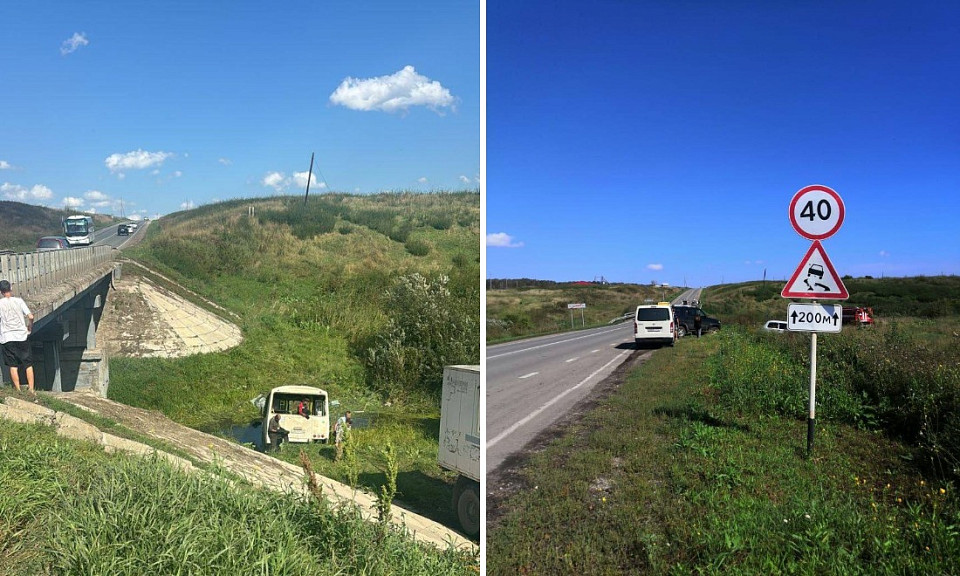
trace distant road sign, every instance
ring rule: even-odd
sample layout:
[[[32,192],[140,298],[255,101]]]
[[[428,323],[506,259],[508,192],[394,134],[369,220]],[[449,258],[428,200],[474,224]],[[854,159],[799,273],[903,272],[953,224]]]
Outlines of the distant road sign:
[[[788,306],[788,330],[793,331],[818,332],[840,332],[842,323],[842,306],[835,304],[805,303],[793,303]]]
[[[584,309],[586,308],[586,304],[584,303],[569,303],[568,305],[568,309]]]
[[[794,273],[781,292],[781,296],[785,298],[831,299],[846,300],[849,294],[825,252],[820,242],[815,240]]]
[[[841,226],[844,220],[845,210],[843,202],[839,195],[829,187],[818,185],[812,185],[802,189],[795,194],[790,204],[789,213],[791,223],[798,234],[811,240],[821,240],[832,236]]]

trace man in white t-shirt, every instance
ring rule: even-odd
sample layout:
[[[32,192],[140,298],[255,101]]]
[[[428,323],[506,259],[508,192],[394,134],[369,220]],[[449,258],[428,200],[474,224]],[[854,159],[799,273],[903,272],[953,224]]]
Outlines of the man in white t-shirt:
[[[15,389],[20,392],[19,368],[23,368],[27,379],[28,391],[34,395],[34,375],[31,356],[31,347],[27,339],[32,330],[34,317],[25,302],[20,298],[12,296],[11,283],[7,280],[0,280],[0,338],[0,343],[4,364],[9,367],[11,379]]]

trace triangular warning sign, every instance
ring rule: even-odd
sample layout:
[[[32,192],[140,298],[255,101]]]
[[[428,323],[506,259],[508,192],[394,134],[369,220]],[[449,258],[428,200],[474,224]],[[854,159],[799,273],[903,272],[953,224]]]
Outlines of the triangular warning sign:
[[[849,296],[848,292],[825,252],[820,242],[816,239],[812,244],[799,266],[785,286],[781,293],[783,298],[829,299],[846,300]]]

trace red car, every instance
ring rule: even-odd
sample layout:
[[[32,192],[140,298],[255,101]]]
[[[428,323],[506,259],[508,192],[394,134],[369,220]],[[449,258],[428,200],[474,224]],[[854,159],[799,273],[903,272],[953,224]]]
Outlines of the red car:
[[[40,238],[37,243],[37,251],[41,252],[64,249],[69,249],[70,246],[65,237],[57,236],[46,236]]]

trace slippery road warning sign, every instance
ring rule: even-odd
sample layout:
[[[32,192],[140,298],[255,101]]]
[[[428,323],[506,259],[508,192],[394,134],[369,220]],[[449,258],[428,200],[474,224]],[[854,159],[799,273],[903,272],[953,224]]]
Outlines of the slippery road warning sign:
[[[846,300],[849,294],[819,241],[815,240],[801,262],[799,266],[781,292],[781,296],[785,298],[832,299]]]
[[[791,303],[788,307],[788,330],[793,331],[818,332],[840,332],[842,323],[842,309],[840,305],[836,304],[806,303]]]

